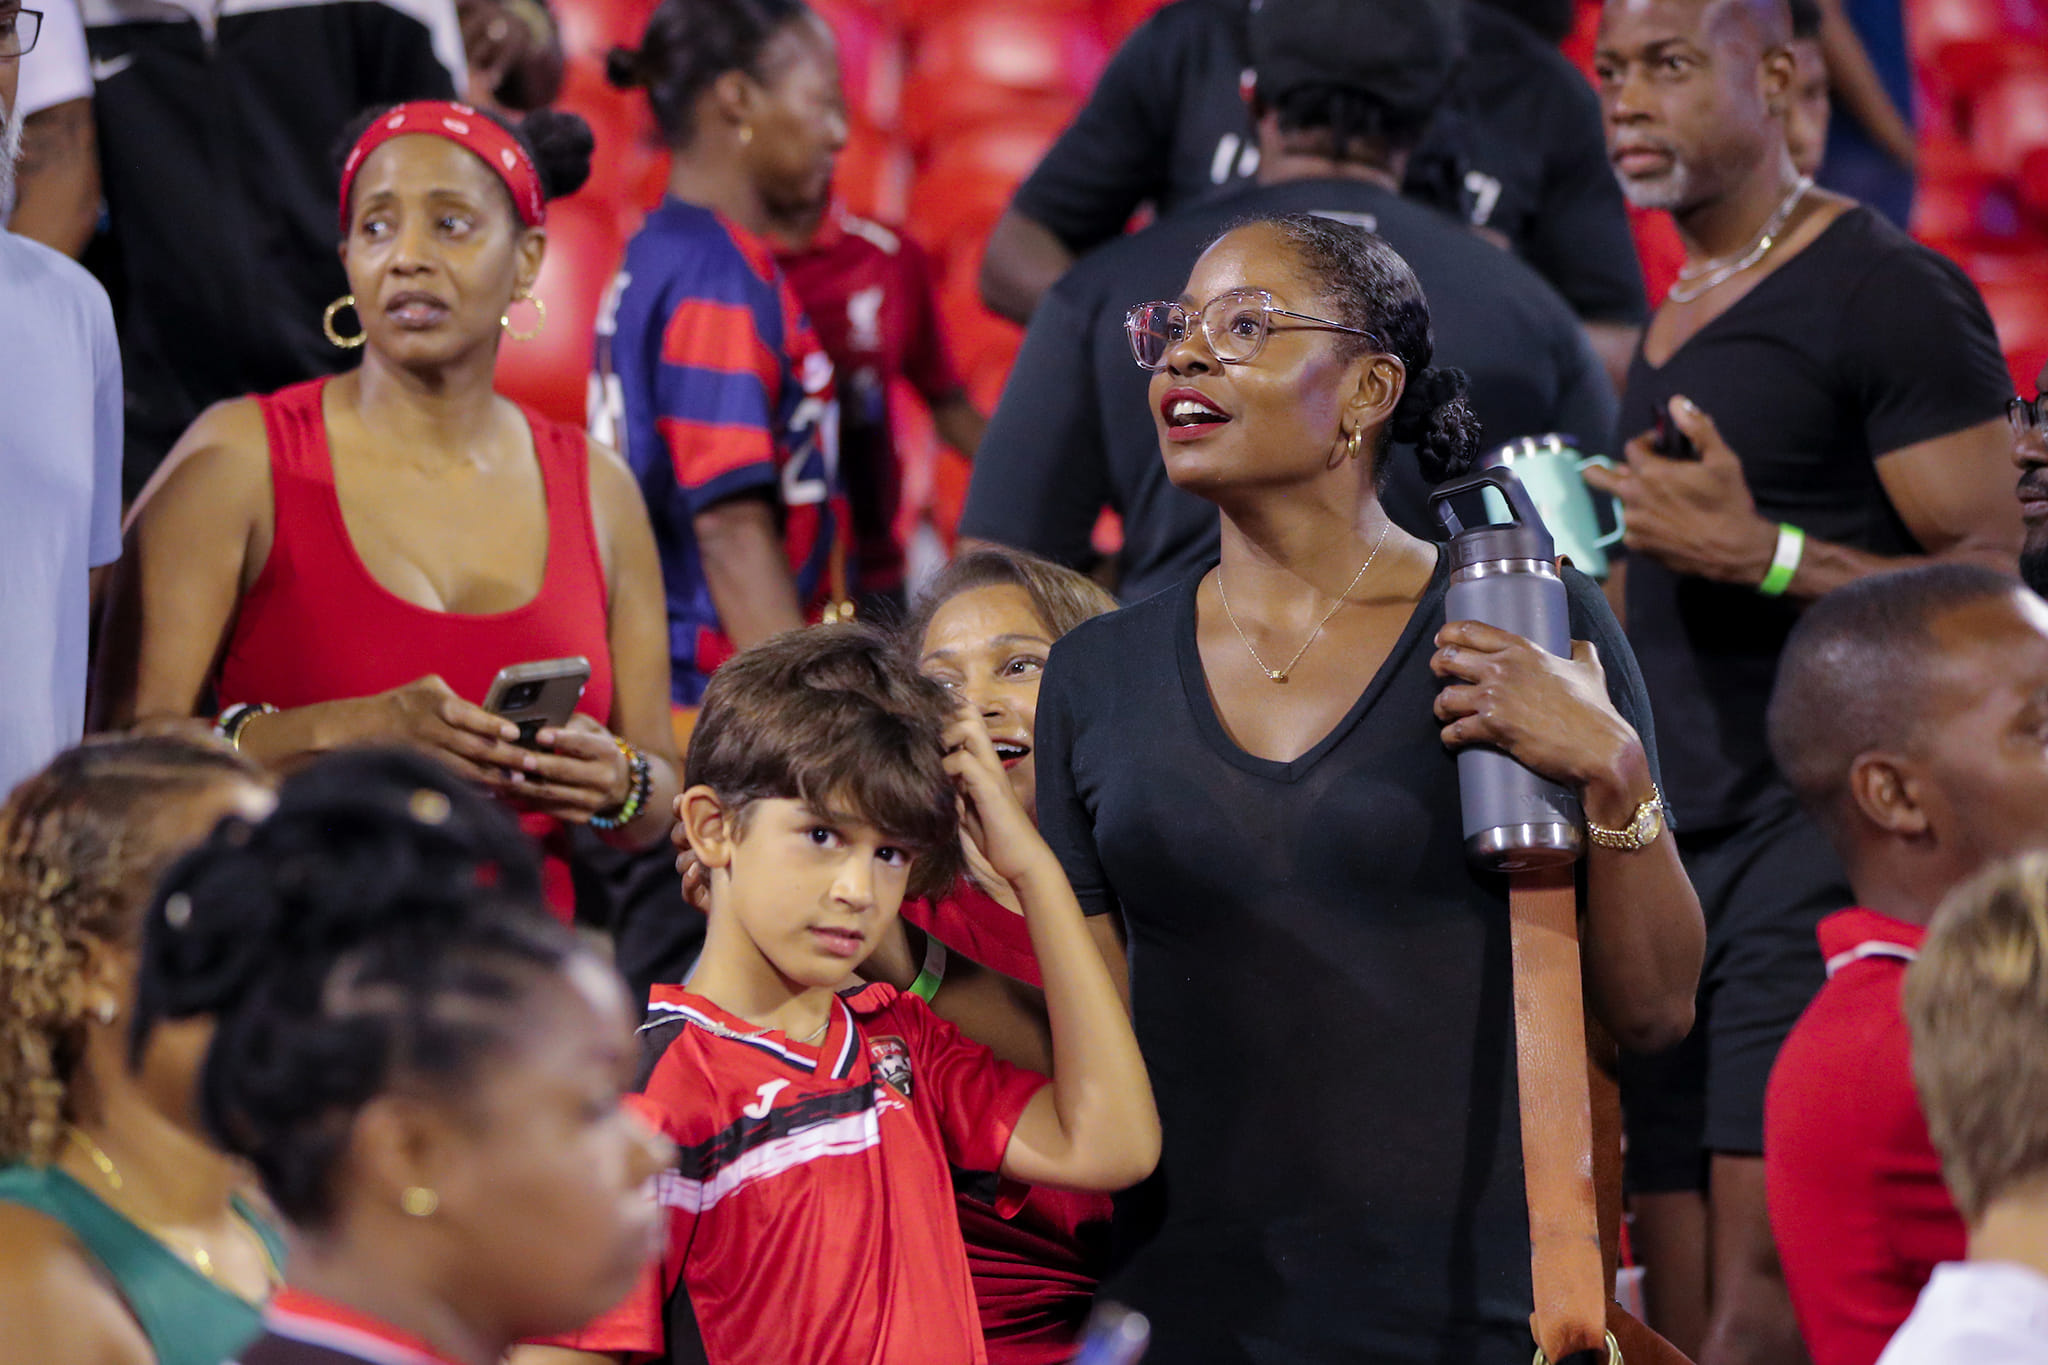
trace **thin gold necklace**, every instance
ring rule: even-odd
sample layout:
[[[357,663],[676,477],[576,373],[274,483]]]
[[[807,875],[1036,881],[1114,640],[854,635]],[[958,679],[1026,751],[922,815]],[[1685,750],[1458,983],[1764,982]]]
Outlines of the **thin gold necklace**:
[[[131,1212],[116,1210],[189,1264],[204,1278],[230,1292],[236,1292],[221,1283],[218,1269],[208,1249],[196,1239],[144,1221]],[[114,1193],[124,1191],[125,1181],[111,1157],[82,1129],[72,1126],[67,1130]],[[241,1214],[235,1209],[235,1224],[258,1249],[264,1261],[272,1290],[282,1285],[284,1276],[269,1246]]]
[[[1390,520],[1383,528],[1371,552],[1347,587],[1335,600],[1294,655],[1280,669],[1273,669],[1266,664],[1239,623],[1229,604],[1220,565],[1217,571],[1218,591],[1226,616],[1260,670],[1274,683],[1284,683],[1295,665],[1320,635],[1327,623],[1344,603],[1375,559],[1391,528]]]

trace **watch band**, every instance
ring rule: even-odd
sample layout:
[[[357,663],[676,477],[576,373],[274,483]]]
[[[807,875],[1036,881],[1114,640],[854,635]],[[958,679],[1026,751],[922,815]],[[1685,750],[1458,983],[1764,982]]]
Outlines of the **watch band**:
[[[1598,847],[1631,852],[1641,850],[1655,841],[1665,828],[1665,809],[1660,789],[1653,783],[1651,796],[1639,804],[1627,825],[1617,829],[1602,826],[1588,818],[1586,822],[1586,835]]]

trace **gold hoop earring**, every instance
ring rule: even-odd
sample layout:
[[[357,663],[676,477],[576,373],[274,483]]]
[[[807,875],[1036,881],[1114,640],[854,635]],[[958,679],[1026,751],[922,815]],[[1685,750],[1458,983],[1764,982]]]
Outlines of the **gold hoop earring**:
[[[1362,428],[1354,427],[1351,432],[1347,442],[1347,458],[1354,462],[1361,456]]]
[[[362,346],[366,339],[366,329],[351,337],[342,336],[335,328],[334,319],[342,309],[355,309],[356,303],[353,294],[347,294],[330,303],[325,309],[322,319],[323,332],[332,345],[342,349],[352,349]],[[361,324],[360,313],[357,318]]]
[[[404,1213],[415,1218],[425,1218],[435,1214],[439,1205],[438,1194],[430,1187],[410,1186],[401,1192],[400,1207]]]
[[[530,302],[536,310],[536,323],[530,331],[522,332],[513,330],[508,310],[501,317],[501,325],[511,339],[518,341],[530,340],[538,337],[544,331],[546,320],[546,309],[543,301],[530,293],[515,295],[511,303]]]

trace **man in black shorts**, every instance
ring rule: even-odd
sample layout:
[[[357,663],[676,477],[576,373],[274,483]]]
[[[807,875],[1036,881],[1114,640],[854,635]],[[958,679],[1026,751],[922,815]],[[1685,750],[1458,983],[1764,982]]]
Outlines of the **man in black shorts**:
[[[1411,156],[1404,188],[1409,195],[1437,205],[1510,248],[1551,283],[1579,315],[1613,376],[1620,376],[1646,315],[1641,275],[1621,198],[1601,165],[1597,102],[1579,72],[1544,38],[1493,4],[1462,0],[1457,9],[1465,51],[1438,117]],[[980,282],[988,306],[1023,323],[1073,258],[1121,233],[1134,210],[1149,201],[1161,216],[1243,185],[1259,168],[1257,133],[1241,85],[1251,60],[1246,35],[1248,0],[1176,0],[1138,28],[1111,60],[1089,101],[1023,186],[991,234]],[[1376,8],[1363,1],[1345,27],[1370,25]]]
[[[1678,1053],[1624,1075],[1631,1161],[1654,1316],[1708,1365],[1804,1359],[1767,1226],[1761,1156],[1763,1090],[1779,1045],[1824,977],[1813,927],[1852,899],[1835,856],[1770,761],[1763,722],[1779,653],[1804,601],[1871,573],[1930,556],[2013,570],[2021,531],[2008,487],[2007,376],[1988,314],[1964,273],[1858,204],[1812,188],[1790,161],[1782,120],[1795,72],[1785,0],[1607,0],[1596,58],[1612,163],[1633,203],[1671,212],[1688,249],[1687,266],[1652,320],[1629,374],[1619,435],[1627,465],[1587,480],[1621,498],[1627,512],[1626,623],[1653,700],[1674,827],[1709,923],[1709,945],[1694,1036]],[[1695,1282],[1712,1284],[1704,1330],[1674,1302],[1687,1281],[1674,1220],[1691,1216]],[[1671,427],[1660,456],[1652,426]]]
[[[1565,303],[1528,266],[1398,192],[1407,155],[1447,86],[1455,54],[1436,0],[1345,0],[1360,22],[1325,26],[1300,20],[1302,5],[1270,3],[1251,18],[1261,159],[1258,184],[1184,210],[1095,252],[1061,279],[1035,312],[1019,358],[978,450],[960,530],[964,536],[1030,550],[1076,567],[1091,558],[1090,533],[1105,505],[1123,516],[1125,536],[1118,592],[1132,602],[1178,582],[1218,553],[1218,516],[1214,505],[1173,486],[1166,475],[1147,395],[1148,375],[1133,362],[1122,321],[1132,305],[1179,296],[1201,251],[1232,222],[1292,212],[1316,212],[1357,222],[1385,238],[1410,264],[1429,297],[1438,363],[1468,371],[1473,405],[1490,442],[1555,431],[1602,441],[1612,428],[1613,394],[1604,370]],[[1433,535],[1416,462],[1401,458],[1382,497],[1391,514],[1414,534]],[[1370,136],[1337,130],[1377,126]]]

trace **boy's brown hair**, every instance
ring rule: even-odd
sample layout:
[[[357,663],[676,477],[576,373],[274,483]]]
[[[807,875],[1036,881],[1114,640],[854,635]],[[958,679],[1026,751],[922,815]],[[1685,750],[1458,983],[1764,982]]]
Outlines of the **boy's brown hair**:
[[[710,680],[685,759],[686,782],[709,786],[741,828],[749,805],[764,799],[797,799],[824,814],[860,819],[897,841],[914,854],[909,895],[935,895],[949,889],[961,870],[958,811],[954,783],[943,767],[943,735],[955,709],[947,691],[915,670],[888,635],[870,626],[849,623],[817,626],[782,633],[740,654],[720,668]]]
[[[1950,894],[1932,921],[1926,941],[1906,975],[1902,1003],[1911,1032],[1914,1076],[1933,1143],[1941,1155],[1949,1191],[1966,1221],[1978,1222],[1990,1204],[2019,1185],[2048,1176],[2048,854],[2036,853],[1994,865]]]

